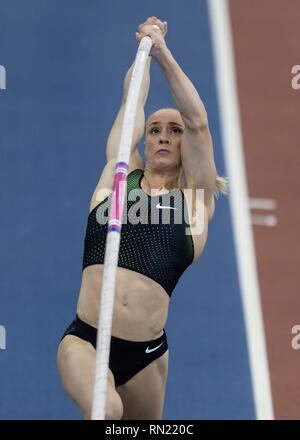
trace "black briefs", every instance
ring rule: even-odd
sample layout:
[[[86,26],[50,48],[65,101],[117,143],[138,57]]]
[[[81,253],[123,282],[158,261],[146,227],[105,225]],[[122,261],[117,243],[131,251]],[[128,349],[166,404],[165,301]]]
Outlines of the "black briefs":
[[[164,332],[162,336],[154,340],[138,342],[125,340],[112,336],[111,337],[111,344],[110,351],[109,366],[114,376],[116,387],[125,383],[140,371],[156,359],[163,355],[168,350],[168,345],[165,330],[163,330]],[[75,335],[82,339],[91,343],[96,350],[97,334],[97,329],[84,322],[76,315],[75,319],[67,329],[63,335],[62,339],[67,335]]]

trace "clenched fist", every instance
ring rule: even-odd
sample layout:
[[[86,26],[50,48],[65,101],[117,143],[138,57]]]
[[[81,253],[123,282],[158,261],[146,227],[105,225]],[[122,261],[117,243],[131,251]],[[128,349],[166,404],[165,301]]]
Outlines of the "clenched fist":
[[[155,59],[160,53],[163,48],[166,48],[166,44],[164,38],[167,32],[167,21],[163,22],[155,17],[149,17],[145,23],[139,25],[138,30],[139,30],[136,34],[136,39],[138,46],[142,38],[146,36],[150,36],[152,40],[152,46],[151,50],[149,54],[151,56]],[[157,25],[159,29],[158,29],[152,25]]]

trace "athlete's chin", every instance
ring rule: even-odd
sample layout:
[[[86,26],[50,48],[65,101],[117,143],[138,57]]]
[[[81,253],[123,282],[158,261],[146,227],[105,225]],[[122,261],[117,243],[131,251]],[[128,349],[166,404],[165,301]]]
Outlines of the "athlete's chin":
[[[165,156],[161,157],[155,161],[157,165],[164,166],[169,166],[173,167],[178,165],[178,163],[173,160],[175,159],[168,157]]]
[[[162,156],[160,157],[152,158],[148,160],[146,159],[146,164],[151,167],[155,169],[176,169],[181,166],[181,161],[179,160],[174,160],[174,158]]]
[[[156,163],[156,168],[160,170],[169,170],[177,168],[175,167],[177,166],[171,163],[158,163],[157,165]]]
[[[179,167],[180,165],[181,164],[173,161],[159,161],[161,162],[157,163],[157,167],[163,169],[175,169]]]

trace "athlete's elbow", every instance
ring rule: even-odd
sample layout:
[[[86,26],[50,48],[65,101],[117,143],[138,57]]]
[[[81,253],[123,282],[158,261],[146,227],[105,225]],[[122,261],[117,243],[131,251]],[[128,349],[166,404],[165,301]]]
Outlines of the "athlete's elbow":
[[[198,114],[188,118],[183,118],[184,122],[186,128],[196,133],[200,133],[202,134],[209,133],[209,127],[208,120],[206,112],[204,113],[206,114]]]
[[[216,168],[214,164],[209,165],[211,166],[206,165],[205,167],[199,168],[195,171],[194,179],[191,175],[189,181],[190,182],[188,182],[191,187],[201,189],[205,189],[209,190],[214,191],[216,183],[217,175],[217,173]]]

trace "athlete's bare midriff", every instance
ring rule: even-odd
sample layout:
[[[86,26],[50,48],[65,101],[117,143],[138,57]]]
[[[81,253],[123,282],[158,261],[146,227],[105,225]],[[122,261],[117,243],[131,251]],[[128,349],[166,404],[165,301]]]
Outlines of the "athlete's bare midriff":
[[[132,341],[145,341],[157,338],[163,334],[163,329],[166,323],[168,312],[169,296],[165,290],[155,281],[137,272],[123,268],[117,267],[113,318],[111,334],[116,337]],[[104,264],[96,264],[85,268],[82,275],[82,280],[77,309],[77,313],[80,319],[92,326],[98,328],[98,318],[100,309],[103,271]]]

